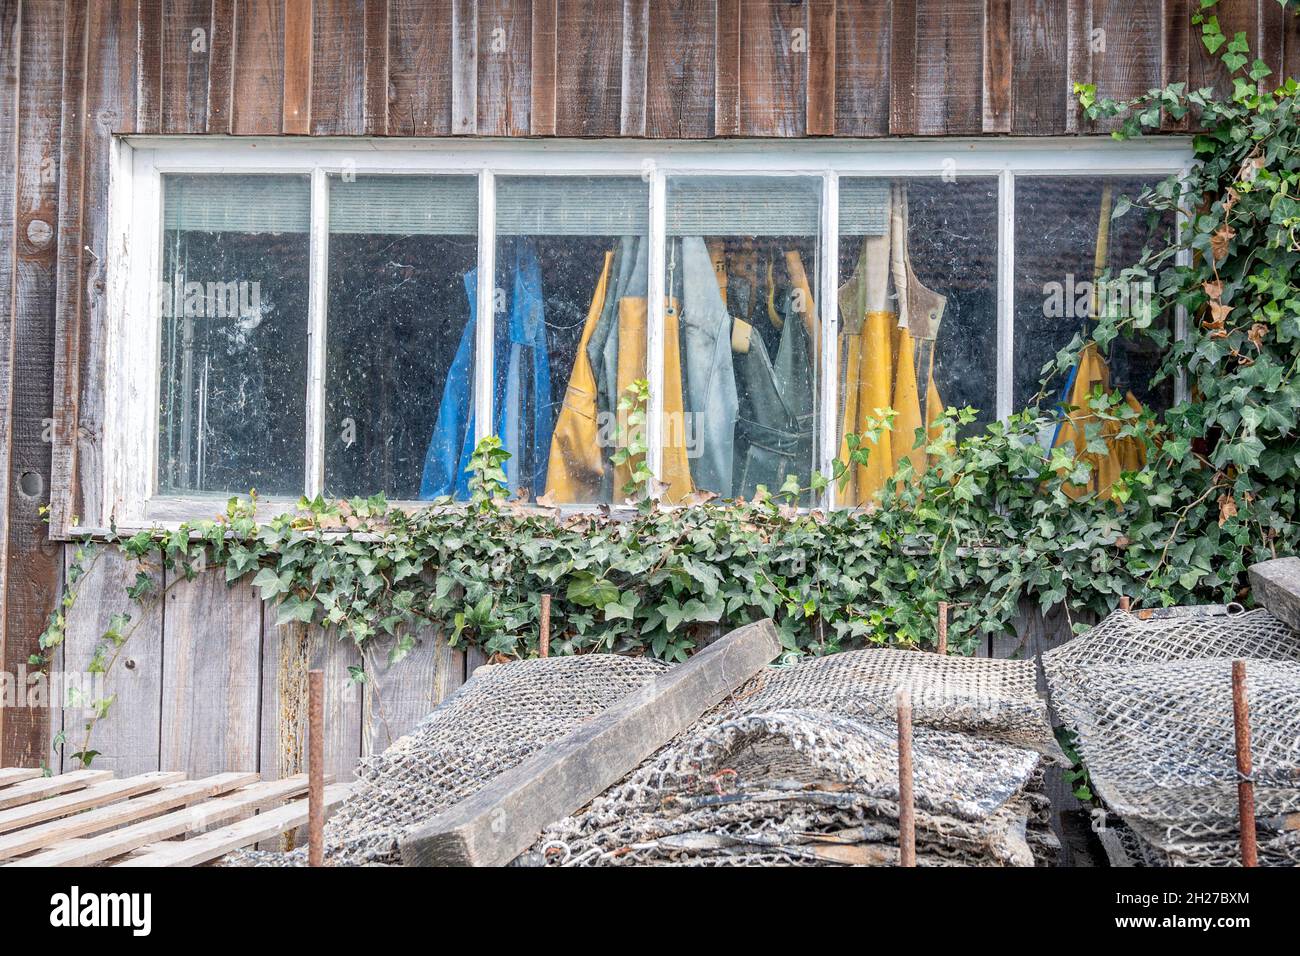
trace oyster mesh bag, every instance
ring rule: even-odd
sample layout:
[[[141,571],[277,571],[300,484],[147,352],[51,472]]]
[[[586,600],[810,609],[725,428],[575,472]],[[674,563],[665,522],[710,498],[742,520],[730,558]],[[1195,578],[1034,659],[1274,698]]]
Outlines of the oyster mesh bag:
[[[895,695],[900,686],[910,690],[914,709],[918,863],[1026,865],[1055,856],[1042,787],[1042,763],[1056,752],[1045,704],[1036,692],[1034,662],[962,658],[880,649],[844,653],[765,670],[577,814],[554,824],[519,862],[544,864],[893,863],[897,845],[897,765]],[[325,826],[325,857],[336,865],[398,864],[400,838],[618,701],[623,695],[662,674],[667,664],[611,654],[515,662],[484,669],[384,753],[361,760],[357,786]],[[233,865],[302,865],[304,853],[239,851],[225,861]]]
[[[1232,660],[1245,659],[1260,863],[1300,864],[1300,842],[1283,817],[1300,811],[1300,635],[1264,610],[1232,613],[1223,608],[1208,608],[1146,619],[1121,611],[1109,616],[1086,635],[1042,655],[1052,703],[1062,721],[1077,733],[1077,747],[1098,797],[1124,822],[1132,862],[1155,865],[1230,865],[1239,862],[1240,848],[1231,675]]]

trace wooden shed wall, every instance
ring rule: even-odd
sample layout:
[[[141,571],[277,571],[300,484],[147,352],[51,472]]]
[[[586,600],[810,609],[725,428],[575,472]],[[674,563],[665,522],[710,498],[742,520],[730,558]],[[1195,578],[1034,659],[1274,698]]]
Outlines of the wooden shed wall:
[[[60,591],[66,557],[53,539],[96,506],[100,448],[106,204],[111,136],[116,133],[273,135],[721,137],[1047,135],[1101,132],[1080,118],[1069,89],[1074,80],[1094,81],[1102,95],[1129,96],[1165,81],[1222,82],[1222,72],[1205,53],[1189,20],[1191,0],[480,0],[0,0],[0,264],[0,617],[3,670],[14,675],[28,658]],[[254,595],[206,581],[179,587],[149,612],[136,635],[152,660],[130,672],[136,684],[121,713],[139,707],[140,753],[193,761],[211,760],[209,745],[259,753],[270,694],[263,662],[278,637]],[[1217,12],[1227,31],[1243,30],[1276,73],[1300,73],[1300,27],[1272,0],[1223,0]],[[226,654],[231,666],[218,706],[244,719],[253,686],[259,688],[258,725],[201,745],[190,734],[212,734],[183,709],[212,690],[185,683],[196,661]],[[99,619],[121,608],[121,570],[108,558],[82,589],[68,643],[68,667],[84,667]],[[50,714],[47,709],[0,708],[0,764],[49,763]],[[450,687],[463,678],[464,665],[445,654],[409,679]],[[412,713],[442,691],[422,683],[412,693]],[[49,529],[38,509],[48,501],[52,509]]]

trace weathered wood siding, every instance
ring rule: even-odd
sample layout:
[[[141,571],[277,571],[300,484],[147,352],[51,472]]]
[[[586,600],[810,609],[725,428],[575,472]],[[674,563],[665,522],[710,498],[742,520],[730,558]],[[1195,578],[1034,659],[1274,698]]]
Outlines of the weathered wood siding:
[[[48,501],[55,537],[98,506],[102,419],[102,323],[107,245],[106,199],[113,133],[277,135],[726,137],[1032,135],[1100,132],[1080,117],[1069,89],[1075,80],[1095,82],[1101,95],[1127,96],[1169,80],[1223,83],[1223,72],[1204,51],[1189,18],[1191,0],[433,0],[0,0],[0,304],[0,633],[4,671],[16,673],[29,656],[59,593],[65,561],[37,509]],[[131,707],[172,707],[209,655],[251,653],[257,608],[236,606],[250,598],[205,583],[186,588],[151,623],[158,671],[144,675]],[[1217,12],[1226,31],[1244,30],[1276,74],[1300,70],[1300,26],[1272,0],[1224,0]],[[0,763],[34,765],[48,759],[49,710],[0,709]],[[242,723],[233,739],[220,739],[223,759],[244,759],[264,729],[266,667],[254,678],[245,661],[223,679],[216,702],[228,711],[244,707],[252,686],[263,686],[257,731]],[[139,733],[146,753],[188,759],[217,744],[187,715],[164,733],[151,710]],[[414,704],[441,692],[414,678],[397,696]],[[435,686],[445,688],[460,665],[429,664]],[[262,623],[256,639],[264,658],[276,635]],[[77,615],[112,613],[82,598]]]

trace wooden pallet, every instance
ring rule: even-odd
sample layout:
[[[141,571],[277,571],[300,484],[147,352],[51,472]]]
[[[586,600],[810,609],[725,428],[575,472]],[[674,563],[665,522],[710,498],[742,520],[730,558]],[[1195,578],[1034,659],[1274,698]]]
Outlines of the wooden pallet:
[[[208,863],[232,851],[295,829],[307,823],[307,776],[298,775],[275,781],[262,781],[256,772],[229,772],[191,781],[181,772],[153,772],[117,779],[111,771],[81,770],[46,778],[37,770],[0,767],[0,866],[192,866]],[[335,784],[325,787],[326,810],[345,798],[352,784]]]

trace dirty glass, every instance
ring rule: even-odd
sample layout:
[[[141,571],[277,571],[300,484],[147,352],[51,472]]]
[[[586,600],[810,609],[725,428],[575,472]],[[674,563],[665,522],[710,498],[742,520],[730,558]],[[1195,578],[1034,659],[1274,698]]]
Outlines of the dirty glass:
[[[509,491],[518,498],[558,504],[623,501],[631,469],[614,454],[632,438],[628,413],[618,408],[635,382],[645,377],[648,187],[641,178],[601,177],[518,176],[497,178],[494,319],[494,430],[511,456],[505,466]]]
[[[1128,200],[1136,200],[1144,189],[1165,177],[1021,177],[1016,179],[1015,265],[1014,408],[1023,410],[1039,393],[1045,365],[1079,333],[1088,335],[1101,308],[1120,315],[1131,314],[1151,304],[1152,288],[1122,279],[1120,271],[1136,263],[1152,234],[1146,211],[1128,207]],[[1172,382],[1151,386],[1162,356],[1150,339],[1121,337],[1112,343],[1100,369],[1113,386],[1145,406],[1163,411],[1172,403]],[[1063,400],[1073,385],[1073,376],[1057,374],[1048,385],[1044,406]],[[1169,323],[1168,316],[1156,318],[1156,323]]]
[[[839,187],[839,289],[838,458],[849,466],[836,494],[845,507],[866,504],[906,458],[917,471],[926,466],[925,450],[917,447],[917,429],[932,427],[945,407],[974,407],[979,419],[967,428],[978,428],[996,418],[997,180],[991,176],[917,179],[842,178]],[[863,439],[893,411],[892,429],[882,430],[876,442]],[[855,447],[867,448],[866,462],[851,460]]]
[[[777,493],[791,480],[806,492],[817,457],[816,413],[819,387],[819,322],[817,308],[821,179],[805,177],[700,177],[671,177],[667,184],[665,286],[669,298],[665,323],[665,373],[662,476],[669,501],[680,501],[693,491],[752,498],[761,486]]]
[[[466,492],[464,469],[472,442],[474,324],[471,320],[477,253],[477,182],[473,176],[371,176],[330,176],[324,449],[326,493],[336,498],[382,493],[391,500],[412,500]]]
[[[243,494],[254,488],[263,496],[297,496],[304,490],[307,363],[309,180],[304,176],[167,175],[163,177],[164,212],[159,303],[161,322],[159,405],[158,490],[163,493]]]

